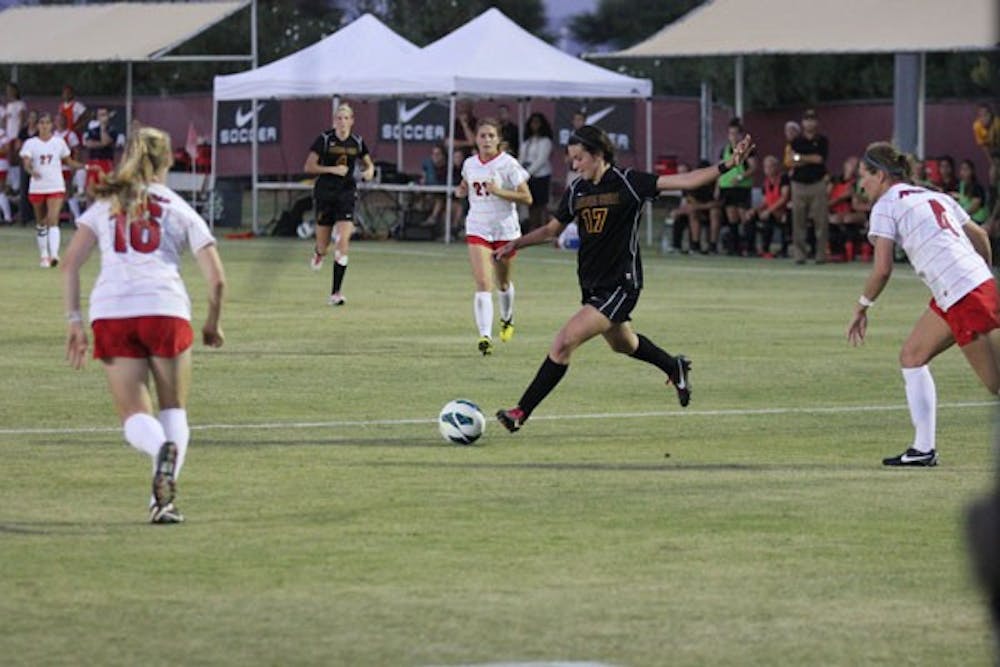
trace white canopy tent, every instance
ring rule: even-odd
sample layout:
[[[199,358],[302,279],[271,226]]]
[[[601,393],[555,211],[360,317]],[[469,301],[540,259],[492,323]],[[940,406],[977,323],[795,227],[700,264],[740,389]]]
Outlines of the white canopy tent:
[[[253,228],[257,232],[259,204],[257,113],[256,100],[274,98],[319,97],[342,95],[384,95],[393,82],[382,78],[385,73],[394,71],[418,52],[419,48],[390,29],[371,14],[365,14],[331,35],[308,47],[259,68],[227,76],[216,76],[213,81],[212,182],[214,190],[218,133],[218,102],[228,100],[252,100],[251,151],[252,205]]]
[[[367,14],[318,43],[252,72],[214,78],[215,101],[277,97],[314,97],[339,95],[450,98],[450,129],[455,126],[455,101],[458,96],[483,97],[513,97],[646,98],[646,164],[652,169],[650,96],[653,88],[650,80],[628,77],[572,57],[526,32],[498,10],[491,9],[421,50],[412,45],[372,16]],[[254,226],[256,230],[257,198],[257,158],[255,141],[253,147]],[[452,156],[449,150],[448,187],[452,186]],[[497,53],[515,53],[517,58],[498,60]],[[256,139],[256,118],[252,133]],[[450,225],[445,234],[450,239]]]
[[[924,54],[929,52],[977,51],[994,50],[1000,42],[1000,5],[996,0],[882,0],[875,3],[867,0],[710,0],[643,41],[620,52],[592,55],[601,58],[656,58],[730,55],[736,57],[736,114],[742,115],[743,55],[783,54],[896,53],[896,76],[897,136],[902,104],[909,101],[916,121],[915,147],[921,155],[923,146]],[[912,100],[900,100],[908,93]]]

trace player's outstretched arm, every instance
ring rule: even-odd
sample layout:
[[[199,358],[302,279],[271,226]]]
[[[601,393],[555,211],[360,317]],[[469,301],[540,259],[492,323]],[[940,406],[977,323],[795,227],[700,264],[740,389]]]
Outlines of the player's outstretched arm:
[[[732,154],[727,160],[716,165],[697,169],[685,173],[660,176],[657,180],[656,186],[658,190],[693,190],[716,181],[719,175],[725,171],[741,164],[745,161],[754,148],[752,137],[748,134],[735,147]]]
[[[220,323],[222,303],[225,286],[225,278],[223,266],[215,244],[209,244],[199,250],[196,254],[196,258],[199,268],[209,287],[208,302],[208,311],[202,330],[204,344],[213,347],[222,347],[224,340],[224,335]]]
[[[559,236],[565,227],[560,221],[553,217],[544,225],[533,230],[527,234],[511,241],[497,249],[493,253],[494,260],[500,260],[511,252],[520,248],[532,245],[543,243]]]
[[[63,293],[67,324],[66,357],[72,368],[81,369],[85,363],[88,341],[80,307],[80,268],[86,261],[97,244],[97,236],[85,225],[80,225],[62,257],[61,265],[64,285]]]

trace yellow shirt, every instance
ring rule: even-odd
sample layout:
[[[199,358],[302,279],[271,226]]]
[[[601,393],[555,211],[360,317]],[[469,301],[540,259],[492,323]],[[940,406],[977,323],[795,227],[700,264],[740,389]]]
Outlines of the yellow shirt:
[[[995,116],[989,129],[978,119],[973,124],[973,130],[975,141],[977,145],[991,149],[1000,149],[1000,117]]]

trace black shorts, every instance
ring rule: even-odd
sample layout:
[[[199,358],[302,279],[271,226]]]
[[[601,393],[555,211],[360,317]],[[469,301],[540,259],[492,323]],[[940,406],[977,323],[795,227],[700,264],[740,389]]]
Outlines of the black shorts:
[[[531,177],[528,182],[529,190],[532,196],[533,201],[532,206],[538,207],[547,205],[550,199],[551,181],[551,176],[546,176],[542,177]]]
[[[591,305],[613,322],[618,323],[629,321],[631,312],[636,307],[641,290],[622,286],[615,287],[590,289],[581,288],[582,296],[581,304],[586,305]]]
[[[332,226],[338,221],[353,221],[355,204],[357,197],[356,191],[352,189],[335,193],[318,195],[314,197],[316,210],[316,225]]]
[[[746,209],[752,208],[752,192],[751,188],[741,187],[735,187],[731,188],[720,188],[720,198],[724,207],[734,207]]]

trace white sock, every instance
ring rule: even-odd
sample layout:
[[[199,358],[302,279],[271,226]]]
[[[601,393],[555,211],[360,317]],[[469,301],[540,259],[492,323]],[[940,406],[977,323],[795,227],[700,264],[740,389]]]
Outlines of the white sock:
[[[480,336],[492,337],[492,322],[494,313],[492,296],[491,292],[476,292],[474,298],[474,312],[476,325],[479,331]]]
[[[190,438],[190,432],[185,409],[175,408],[160,410],[159,415],[159,420],[163,428],[166,440],[174,443],[177,448],[177,456],[174,471],[174,478],[178,477],[184,462]]]
[[[41,259],[42,258],[49,258],[48,243],[48,226],[36,226],[36,240]]]
[[[48,238],[49,256],[55,258],[59,257],[61,241],[61,234],[59,226],[52,226],[48,228]]]
[[[915,368],[903,368],[902,371],[910,414],[915,433],[912,447],[922,452],[928,452],[935,449],[936,413],[936,406],[937,400],[935,384],[928,365]]]
[[[498,291],[500,311],[500,319],[508,321],[512,320],[514,303],[515,291],[513,283],[509,283],[507,291]]]
[[[69,197],[67,200],[67,205],[68,205],[73,216],[74,222],[80,217],[81,213],[80,201],[75,197]]]
[[[10,222],[12,221],[12,215],[9,200],[4,193],[0,192],[0,212],[2,212],[3,218],[5,221]]]
[[[148,454],[153,460],[155,467],[155,460],[160,448],[166,440],[163,428],[159,421],[147,413],[136,413],[126,419],[123,425],[125,438],[128,443],[135,448]]]

